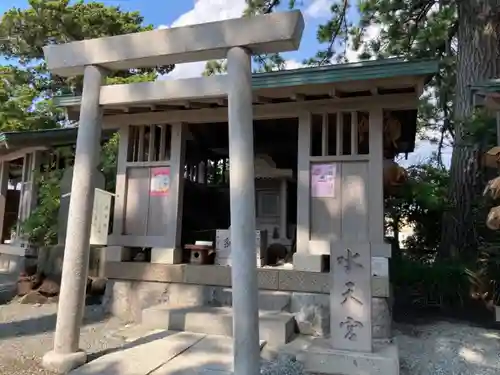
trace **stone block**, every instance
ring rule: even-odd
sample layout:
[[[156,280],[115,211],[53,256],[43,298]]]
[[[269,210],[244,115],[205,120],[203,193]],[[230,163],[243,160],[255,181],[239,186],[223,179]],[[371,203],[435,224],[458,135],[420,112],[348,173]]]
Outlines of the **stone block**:
[[[106,247],[102,247],[102,261],[103,263],[108,262],[120,262],[126,259],[127,252],[129,252],[129,249],[121,246],[108,246]]]
[[[185,268],[187,265],[180,264],[176,265],[156,264],[137,262],[107,262],[105,265],[105,276],[109,279],[114,279],[156,282],[175,282],[180,283],[185,282]]]
[[[328,294],[306,293],[292,293],[290,311],[294,314],[300,334],[322,337],[325,337],[329,335],[330,331],[330,299]]]
[[[213,299],[212,292],[211,288],[204,285],[185,284],[175,283],[171,283],[167,285],[166,293],[166,297],[169,305],[176,306],[201,306],[209,304]]]
[[[259,289],[278,290],[279,286],[279,271],[272,269],[257,269],[257,277],[258,285]]]
[[[371,316],[372,292],[371,257],[369,244],[354,244],[343,248],[332,246],[331,267],[331,288],[330,297],[331,303],[330,312],[331,324],[330,322],[332,344],[335,349],[368,352],[372,351],[372,320]]]
[[[329,274],[327,273],[308,272],[291,270],[279,270],[279,290],[285,291],[304,292],[329,293]]]
[[[330,334],[330,298],[329,294],[310,293],[304,293],[294,292],[291,297],[290,312],[294,314],[300,334],[321,337],[328,337]],[[388,339],[392,338],[392,315],[387,298],[372,297],[372,334],[374,339]]]
[[[170,264],[180,264],[182,261],[182,249],[178,248],[165,248],[153,247],[151,250],[151,263]]]
[[[258,297],[259,303],[259,309],[265,311],[280,311],[288,309],[290,305],[291,293],[287,292],[275,291],[271,291],[261,290]],[[215,301],[219,304],[223,306],[232,306],[232,288],[219,288],[215,293]]]
[[[327,255],[321,254],[307,254],[295,253],[293,256],[293,260],[294,270],[300,271],[317,272],[324,272],[326,269]]]
[[[371,292],[373,296],[381,297],[385,297],[386,298],[390,297],[391,293],[389,278],[390,277],[372,277],[371,286]]]
[[[500,322],[500,306],[495,306],[495,320],[496,322]]]
[[[259,335],[260,339],[264,340],[271,345],[284,344],[288,343],[295,333],[295,321],[293,315],[285,312],[269,311],[271,312],[261,312],[259,319]]]
[[[110,280],[109,284],[106,288],[105,295],[103,299],[103,308],[108,312],[126,321],[136,322],[140,323],[142,319],[142,310],[147,308],[168,301],[168,283],[162,283],[141,281]]]
[[[187,265],[185,269],[184,282],[190,284],[200,284],[216,286],[231,286],[231,267],[219,266],[191,265]]]
[[[399,362],[398,349],[396,344],[381,343],[375,346],[373,352],[368,353],[351,351],[336,350],[332,349],[328,340],[318,338],[314,340],[310,346],[305,350],[297,355],[297,359],[303,363],[305,372],[314,374],[357,375],[399,375]]]
[[[388,339],[392,338],[392,315],[388,300],[387,298],[378,298],[374,297],[372,300],[372,333],[373,339]]]
[[[151,328],[167,330],[184,331],[213,335],[232,336],[233,328],[233,312],[231,308],[225,307],[185,307],[181,308],[169,306],[168,304],[161,304],[144,310],[142,316],[143,323]],[[285,312],[279,312],[259,311],[259,326],[260,338],[264,340],[271,345],[282,345],[288,343],[294,333],[295,324],[293,315]]]
[[[375,244],[371,243],[371,250],[372,256],[377,257],[391,258],[392,253],[391,244],[387,243]]]
[[[388,278],[389,276],[389,259],[384,257],[377,257],[373,256],[371,261],[372,265],[372,276],[375,276]]]

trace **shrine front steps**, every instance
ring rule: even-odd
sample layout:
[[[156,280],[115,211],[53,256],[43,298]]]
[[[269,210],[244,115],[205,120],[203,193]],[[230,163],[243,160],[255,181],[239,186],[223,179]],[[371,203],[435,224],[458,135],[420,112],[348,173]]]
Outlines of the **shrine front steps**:
[[[142,311],[142,325],[152,329],[158,329],[174,331],[182,331],[212,335],[218,335],[232,337],[233,329],[233,311],[231,307],[215,307],[207,306],[177,307],[166,304],[160,304],[146,309]],[[286,344],[291,341],[294,335],[296,325],[294,317],[291,313],[280,311],[273,311],[259,310],[259,325],[260,339],[265,341],[272,346],[278,346]]]

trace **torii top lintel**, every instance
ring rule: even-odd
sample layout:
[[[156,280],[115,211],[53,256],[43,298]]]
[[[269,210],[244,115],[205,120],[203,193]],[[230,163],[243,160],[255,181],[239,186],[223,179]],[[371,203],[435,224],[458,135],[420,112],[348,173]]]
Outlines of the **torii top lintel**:
[[[301,12],[296,10],[227,20],[182,27],[164,29],[72,42],[64,44],[47,45],[43,48],[48,68],[52,73],[63,76],[83,75],[84,67],[90,65],[97,65],[110,70],[121,70],[151,67],[173,64],[225,58],[228,50],[234,47],[246,47],[254,54],[272,53],[298,50],[304,27],[304,20]]]

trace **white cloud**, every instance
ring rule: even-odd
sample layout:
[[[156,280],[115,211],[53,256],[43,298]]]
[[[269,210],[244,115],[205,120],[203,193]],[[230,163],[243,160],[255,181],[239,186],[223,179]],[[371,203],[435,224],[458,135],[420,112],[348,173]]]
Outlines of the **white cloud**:
[[[328,17],[330,14],[330,8],[334,1],[332,0],[310,0],[308,6],[306,7],[304,12],[306,16],[313,18],[317,18]]]
[[[290,70],[302,68],[305,66],[302,63],[292,59],[290,60],[286,60],[285,63],[285,68],[286,70]]]
[[[381,30],[381,25],[371,24],[373,25],[368,26],[365,31],[362,40],[361,46],[359,50],[354,50],[353,47],[352,38],[350,37],[347,44],[347,48],[346,57],[349,62],[355,62],[359,61],[359,56],[364,50],[364,44],[376,39],[379,37]]]
[[[408,156],[408,160],[403,160],[399,163],[405,167],[409,167],[409,166],[428,162],[434,153],[437,152],[437,145],[426,140],[417,140],[414,152],[410,153]],[[445,167],[449,168],[451,164],[452,147],[448,146],[444,146],[442,150],[442,160]]]
[[[183,14],[170,25],[161,25],[160,28],[177,27],[223,20],[233,18],[237,18],[241,16],[247,5],[245,0],[199,0],[195,2],[193,9]],[[167,79],[176,79],[196,77],[200,76],[204,70],[206,62],[192,62],[194,63],[177,64],[174,70],[162,78]]]

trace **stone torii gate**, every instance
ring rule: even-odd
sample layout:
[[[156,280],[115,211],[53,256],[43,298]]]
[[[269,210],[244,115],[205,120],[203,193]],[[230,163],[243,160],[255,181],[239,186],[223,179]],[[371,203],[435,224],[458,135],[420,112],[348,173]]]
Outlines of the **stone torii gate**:
[[[84,75],[84,81],[67,231],[60,297],[53,350],[44,355],[43,364],[46,368],[63,373],[86,363],[86,353],[79,349],[79,337],[84,305],[85,284],[89,254],[89,242],[92,206],[94,196],[93,177],[99,154],[99,138],[102,127],[101,92],[105,87],[103,81],[107,71],[141,68],[224,58],[228,59],[228,76],[226,88],[228,99],[230,178],[231,238],[235,254],[232,266],[232,277],[234,320],[234,368],[237,375],[255,375],[259,373],[258,289],[254,245],[255,222],[253,128],[251,70],[251,55],[298,50],[304,26],[302,13],[294,11],[176,28],[159,30],[45,46],[44,52],[49,70],[54,74],[62,76]],[[141,85],[141,91],[157,95],[159,101],[163,97],[158,82],[124,85],[123,91],[133,97],[135,85]],[[205,85],[210,86],[214,80],[207,79]]]

